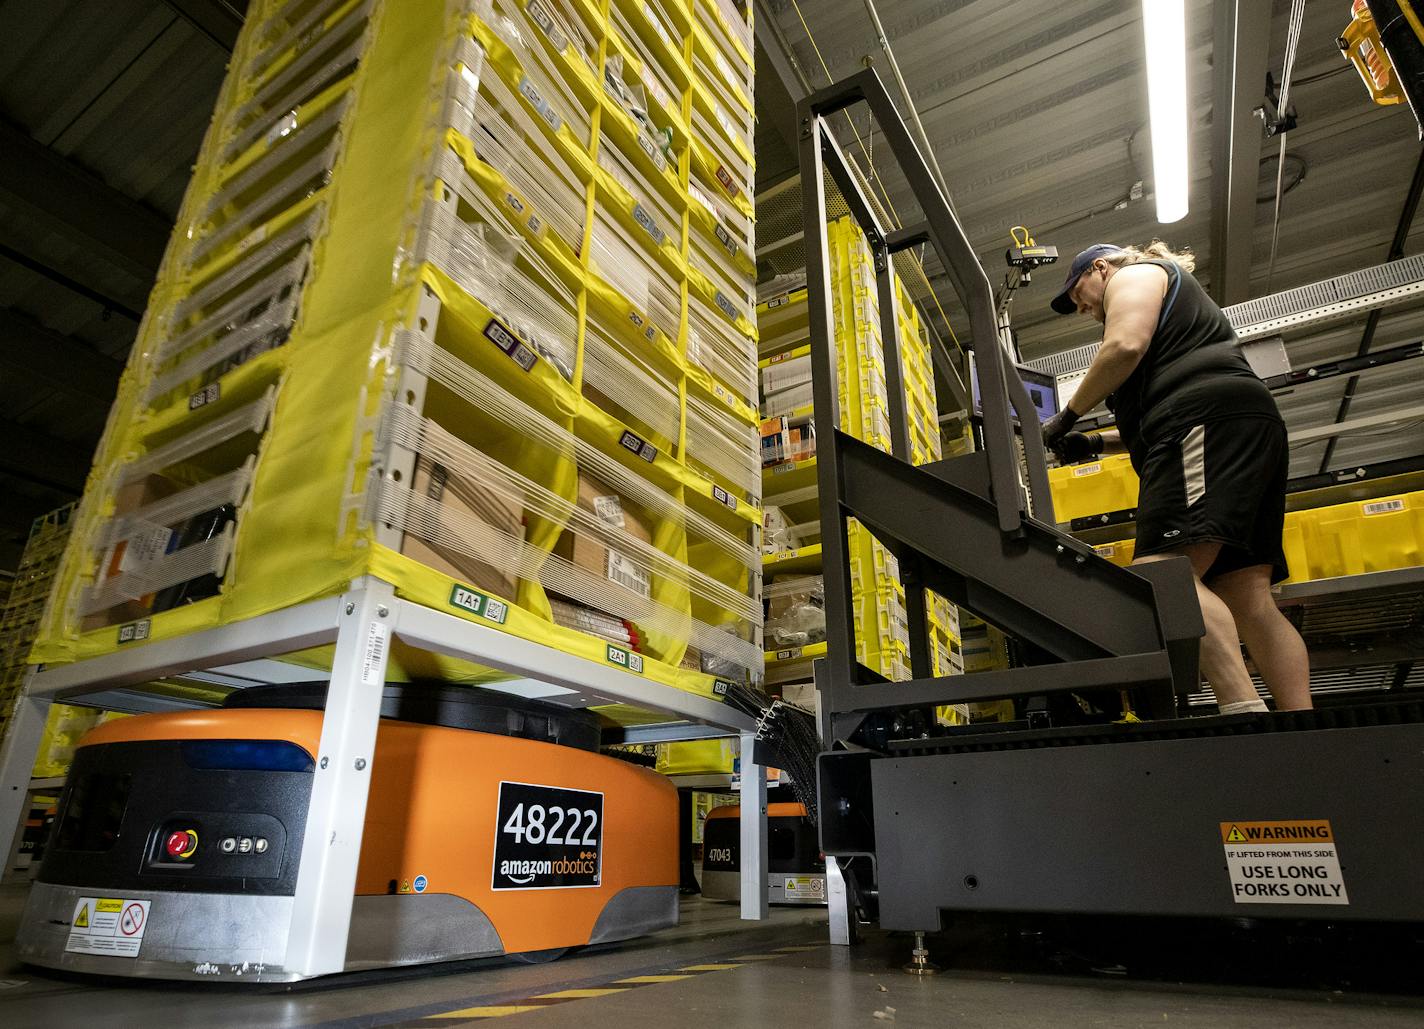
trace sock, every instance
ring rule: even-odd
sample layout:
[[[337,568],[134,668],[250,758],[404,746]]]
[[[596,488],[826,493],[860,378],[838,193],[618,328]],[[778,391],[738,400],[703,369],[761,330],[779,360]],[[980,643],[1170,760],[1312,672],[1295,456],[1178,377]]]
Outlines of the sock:
[[[1219,704],[1219,712],[1224,715],[1244,713],[1263,713],[1269,711],[1264,701],[1259,699]]]

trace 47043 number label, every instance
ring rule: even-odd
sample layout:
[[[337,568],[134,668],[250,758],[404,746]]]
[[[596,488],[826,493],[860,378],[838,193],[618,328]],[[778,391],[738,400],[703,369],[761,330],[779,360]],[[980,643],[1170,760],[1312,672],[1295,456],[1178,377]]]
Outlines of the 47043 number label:
[[[603,827],[603,793],[512,782],[500,782],[492,888],[496,890],[595,888],[601,885],[601,847]]]

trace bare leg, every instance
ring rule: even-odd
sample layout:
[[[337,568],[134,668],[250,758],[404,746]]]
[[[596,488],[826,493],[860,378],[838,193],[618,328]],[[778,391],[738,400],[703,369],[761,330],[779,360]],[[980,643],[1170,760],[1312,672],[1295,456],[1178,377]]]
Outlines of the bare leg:
[[[1231,611],[1242,639],[1273,697],[1278,710],[1309,709],[1313,706],[1309,688],[1309,670],[1307,649],[1297,630],[1279,610],[1270,592],[1270,565],[1258,565],[1223,574],[1214,578],[1208,586]]]
[[[1211,684],[1219,705],[1255,700],[1258,696],[1242,658],[1237,627],[1230,608],[1214,593],[1203,584],[1202,577],[1212,564],[1220,550],[1221,544],[1214,542],[1192,543],[1169,553],[1149,555],[1136,559],[1134,565],[1174,556],[1187,556],[1191,561],[1200,605],[1205,625],[1205,633],[1200,646],[1201,673]]]

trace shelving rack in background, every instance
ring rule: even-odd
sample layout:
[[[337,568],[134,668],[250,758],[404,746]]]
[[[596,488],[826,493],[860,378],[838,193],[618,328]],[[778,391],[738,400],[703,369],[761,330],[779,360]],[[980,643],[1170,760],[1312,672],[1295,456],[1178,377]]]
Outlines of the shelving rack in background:
[[[810,708],[812,662],[826,653],[823,617],[818,634],[797,632],[800,622],[813,622],[821,587],[821,553],[806,288],[803,276],[781,276],[763,289],[758,308],[762,381],[765,576],[767,605],[767,683]],[[879,310],[871,253],[862,233],[848,216],[830,221],[828,236],[837,331],[838,379],[843,429],[887,452],[892,448],[884,344],[887,335],[899,349],[904,375],[909,453],[917,465],[937,461],[942,455],[935,386],[927,336],[917,308],[897,277],[895,311]],[[894,556],[867,531],[851,526],[851,573],[857,611],[857,660],[890,680],[909,680],[909,622],[905,593]],[[924,614],[935,675],[959,674],[965,670],[958,608],[947,600],[930,593]],[[941,723],[958,725],[970,718],[966,706],[945,706],[936,713]]]

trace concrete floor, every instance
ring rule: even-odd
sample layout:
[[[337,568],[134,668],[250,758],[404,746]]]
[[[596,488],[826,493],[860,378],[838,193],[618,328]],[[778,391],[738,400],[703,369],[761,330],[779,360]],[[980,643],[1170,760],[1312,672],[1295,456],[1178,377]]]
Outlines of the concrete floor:
[[[0,1025],[10,1029],[80,1025],[322,1026],[336,1029],[487,1024],[492,1016],[509,1014],[518,1028],[652,1025],[688,1029],[789,1025],[811,1027],[1140,1027],[1404,1027],[1424,1024],[1419,941],[1408,932],[1383,939],[1377,954],[1354,938],[1276,933],[1265,939],[1250,925],[1185,928],[1172,922],[967,921],[931,940],[932,956],[953,969],[929,980],[906,976],[897,967],[908,957],[908,938],[877,932],[852,950],[826,947],[823,911],[780,907],[765,924],[741,923],[735,906],[688,899],[679,927],[640,941],[594,949],[545,965],[478,962],[255,990],[209,984],[103,983],[63,978],[15,963],[12,940],[26,888],[0,886]]]

